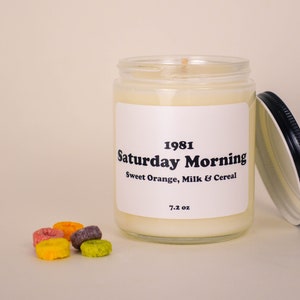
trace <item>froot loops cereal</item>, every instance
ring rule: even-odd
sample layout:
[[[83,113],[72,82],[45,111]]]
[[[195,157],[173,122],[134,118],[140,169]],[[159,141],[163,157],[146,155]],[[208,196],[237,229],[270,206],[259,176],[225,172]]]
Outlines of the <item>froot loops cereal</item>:
[[[76,249],[80,251],[83,256],[90,257],[100,257],[109,255],[112,250],[112,244],[106,240],[101,240],[102,236],[102,232],[98,226],[92,225],[84,227],[82,223],[67,221],[54,223],[53,228],[47,227],[41,228],[33,233],[33,245],[34,245],[37,257],[44,260],[54,260],[69,257],[71,253],[70,244]]]
[[[64,237],[64,232],[61,230],[48,227],[44,228],[41,228],[33,233],[33,245],[35,246],[40,242],[44,240],[49,240],[47,239],[55,238]]]
[[[45,260],[53,260],[58,259],[65,258],[70,256],[70,242],[68,241],[64,238],[52,238],[50,239],[41,241],[41,242],[36,245],[36,253],[38,258]]]
[[[98,226],[97,226],[91,225],[93,226],[88,226],[81,229],[75,232],[71,235],[71,242],[73,247],[79,250],[82,243],[88,240],[95,239],[101,239],[102,237],[102,233]]]
[[[66,221],[62,222],[54,223],[53,228],[61,230],[64,232],[64,238],[65,238],[70,241],[70,238],[72,234],[78,230],[83,228],[84,227],[83,224],[75,222]]]
[[[110,242],[106,240],[92,239],[93,240],[89,240],[82,243],[80,247],[82,255],[84,256],[91,257],[100,257],[109,255],[112,250],[112,246]]]

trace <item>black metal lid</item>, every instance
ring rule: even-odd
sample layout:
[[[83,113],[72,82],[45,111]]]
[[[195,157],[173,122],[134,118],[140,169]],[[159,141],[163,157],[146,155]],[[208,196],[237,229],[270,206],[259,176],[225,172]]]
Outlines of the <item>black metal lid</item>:
[[[265,92],[257,96],[256,138],[256,164],[265,185],[271,197],[285,219],[295,225],[300,225],[300,184],[299,180],[300,176],[300,129],[295,119],[290,111],[283,101],[278,96],[271,92]]]

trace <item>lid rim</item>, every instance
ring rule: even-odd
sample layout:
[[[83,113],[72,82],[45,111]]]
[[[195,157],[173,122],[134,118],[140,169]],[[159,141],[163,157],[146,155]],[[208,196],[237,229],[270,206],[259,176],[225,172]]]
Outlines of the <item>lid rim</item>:
[[[291,112],[282,100],[275,94],[272,92],[269,91],[261,93],[256,96],[265,104],[270,111],[277,123],[284,137],[293,158],[297,172],[299,181],[300,179],[300,129],[294,117]]]

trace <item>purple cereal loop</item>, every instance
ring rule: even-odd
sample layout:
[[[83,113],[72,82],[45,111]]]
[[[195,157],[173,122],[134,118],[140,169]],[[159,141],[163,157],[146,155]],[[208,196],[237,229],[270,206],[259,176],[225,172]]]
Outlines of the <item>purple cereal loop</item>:
[[[74,248],[79,250],[82,243],[85,241],[93,239],[101,239],[102,237],[102,233],[98,226],[91,225],[83,228],[73,233],[70,238],[72,245]]]

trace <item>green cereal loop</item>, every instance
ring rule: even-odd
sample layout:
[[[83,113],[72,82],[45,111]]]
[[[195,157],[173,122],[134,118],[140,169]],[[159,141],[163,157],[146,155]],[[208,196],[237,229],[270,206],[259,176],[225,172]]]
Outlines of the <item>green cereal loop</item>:
[[[112,245],[109,241],[105,240],[95,239],[91,239],[93,240],[88,240],[82,243],[80,247],[82,255],[88,257],[100,257],[109,255],[112,250]]]

